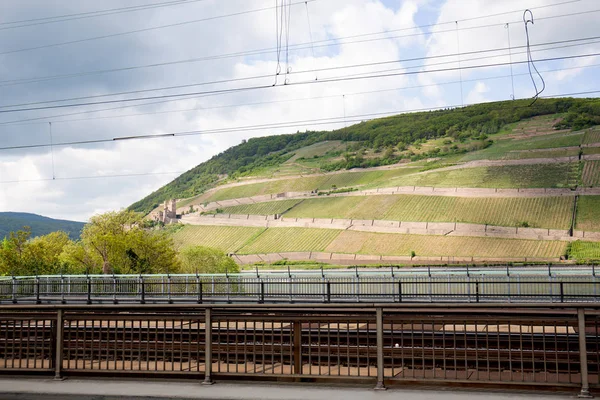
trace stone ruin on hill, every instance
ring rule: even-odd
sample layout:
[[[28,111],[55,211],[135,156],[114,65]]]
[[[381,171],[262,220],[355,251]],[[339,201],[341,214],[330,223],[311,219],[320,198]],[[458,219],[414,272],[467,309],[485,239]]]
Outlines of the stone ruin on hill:
[[[163,211],[159,211],[152,214],[152,218],[156,221],[165,223],[163,224],[177,223],[177,219],[180,218],[180,215],[177,215],[176,200],[174,198],[169,200],[165,201],[163,207]]]

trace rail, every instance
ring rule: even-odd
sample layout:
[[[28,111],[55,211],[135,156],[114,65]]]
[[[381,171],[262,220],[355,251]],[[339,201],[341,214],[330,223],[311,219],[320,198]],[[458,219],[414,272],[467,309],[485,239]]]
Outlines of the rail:
[[[600,283],[595,274],[555,274],[543,275],[511,274],[505,275],[491,274],[388,274],[267,274],[256,276],[246,274],[228,275],[122,275],[20,277],[0,280],[0,304],[81,303],[85,304],[122,303],[299,303],[366,303],[375,302],[406,303],[417,302],[424,303],[447,302],[457,303],[514,302],[539,302],[564,303],[600,301]]]
[[[587,397],[591,388],[600,388],[600,304],[473,304],[432,305],[372,303],[361,305],[204,305],[41,305],[37,306],[9,305],[0,307],[0,372],[8,374],[48,374],[60,379],[71,376],[100,376],[189,377],[208,383],[221,379],[288,380],[344,380],[352,382],[371,382],[377,390],[401,382],[454,383],[465,385],[522,385],[572,388]]]

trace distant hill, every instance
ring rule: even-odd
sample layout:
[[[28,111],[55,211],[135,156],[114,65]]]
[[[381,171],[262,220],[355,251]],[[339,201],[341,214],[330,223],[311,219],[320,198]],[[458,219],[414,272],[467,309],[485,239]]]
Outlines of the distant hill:
[[[0,212],[0,239],[8,235],[12,231],[16,231],[21,229],[25,226],[30,226],[32,233],[32,237],[41,236],[56,231],[64,231],[68,233],[72,239],[78,239],[82,229],[85,224],[81,222],[54,219],[35,214],[14,212]]]
[[[230,181],[242,177],[257,176],[265,172],[287,168],[300,161],[312,169],[310,173],[356,168],[373,167],[426,158],[454,155],[487,147],[492,144],[487,137],[531,117],[557,115],[561,116],[550,129],[583,129],[600,123],[600,99],[559,98],[555,99],[539,99],[532,107],[530,99],[479,104],[461,108],[403,114],[364,122],[333,131],[300,132],[293,134],[253,138],[229,149],[186,172],[171,182],[130,206],[133,211],[148,213],[168,198],[183,199],[196,196],[217,185],[226,183],[225,176]],[[326,141],[334,145],[324,157],[301,153],[309,146],[317,146]],[[409,146],[424,144],[427,140],[447,138],[446,142],[428,152],[413,151]]]

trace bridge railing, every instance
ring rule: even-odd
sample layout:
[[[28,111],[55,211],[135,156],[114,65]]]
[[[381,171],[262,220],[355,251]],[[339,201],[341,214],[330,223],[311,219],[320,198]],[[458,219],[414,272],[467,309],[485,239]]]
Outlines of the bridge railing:
[[[389,302],[393,303],[414,302],[552,302],[563,303],[600,301],[600,280],[594,275],[487,275],[382,275],[275,275],[255,276],[239,274],[234,276],[223,275],[69,276],[24,277],[0,280],[0,303],[24,304],[59,303],[176,303],[235,302],[280,303],[308,302],[321,303],[352,302]]]
[[[377,389],[400,382],[457,383],[465,385],[517,385],[567,387],[588,396],[590,387],[600,388],[600,303],[562,305],[550,304],[403,304],[371,303],[360,305],[301,304],[293,305],[199,305],[195,304],[179,305],[6,305],[0,307],[0,372],[11,374],[51,374],[58,378],[74,375],[101,376],[150,376],[191,377],[207,383],[220,378],[267,380],[344,380],[354,382],[372,382]]]

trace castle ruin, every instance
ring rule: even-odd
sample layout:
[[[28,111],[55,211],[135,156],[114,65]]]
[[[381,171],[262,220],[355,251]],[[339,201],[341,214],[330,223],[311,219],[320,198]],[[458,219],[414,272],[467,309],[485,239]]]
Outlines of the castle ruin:
[[[176,206],[176,199],[171,199],[164,202],[163,207],[163,211],[159,211],[153,214],[153,218],[155,221],[162,222],[165,224],[176,223],[178,218]]]

